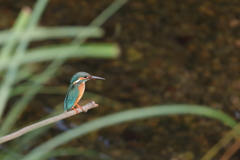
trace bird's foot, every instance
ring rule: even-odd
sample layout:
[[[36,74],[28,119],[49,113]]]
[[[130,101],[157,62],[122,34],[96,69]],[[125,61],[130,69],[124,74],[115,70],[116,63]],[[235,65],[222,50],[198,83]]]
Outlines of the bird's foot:
[[[76,104],[77,108],[82,108],[80,109],[84,112],[86,112],[80,105]]]
[[[77,115],[79,113],[78,110],[73,107],[72,108],[76,113]]]

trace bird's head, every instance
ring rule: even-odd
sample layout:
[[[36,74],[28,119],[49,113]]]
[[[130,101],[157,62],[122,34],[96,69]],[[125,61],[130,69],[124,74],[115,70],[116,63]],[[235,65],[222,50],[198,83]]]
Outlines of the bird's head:
[[[89,73],[85,72],[77,72],[79,73],[74,74],[72,78],[71,79],[70,83],[72,84],[76,84],[85,83],[87,81],[91,79],[95,79],[106,80],[103,78],[99,77],[90,75]]]

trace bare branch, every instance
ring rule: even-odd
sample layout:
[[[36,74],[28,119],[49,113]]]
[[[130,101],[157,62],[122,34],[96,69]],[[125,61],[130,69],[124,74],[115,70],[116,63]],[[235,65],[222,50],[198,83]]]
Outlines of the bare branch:
[[[4,136],[0,138],[0,144],[8,141],[18,137],[24,134],[41,127],[57,121],[67,118],[71,116],[76,115],[76,112],[74,110],[70,110],[72,111],[65,112],[59,115],[53,117],[36,123],[23,128],[15,132],[8,135]],[[91,102],[81,107],[84,109],[85,113],[86,112],[90,109],[94,108],[98,106],[99,105],[94,102],[95,101],[91,101]],[[84,112],[80,109],[82,108],[77,108],[78,112]]]

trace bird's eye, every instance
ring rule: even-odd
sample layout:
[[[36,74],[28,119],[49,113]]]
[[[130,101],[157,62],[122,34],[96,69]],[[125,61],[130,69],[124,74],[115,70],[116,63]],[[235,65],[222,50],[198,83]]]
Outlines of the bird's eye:
[[[88,78],[88,76],[84,76],[84,78]]]

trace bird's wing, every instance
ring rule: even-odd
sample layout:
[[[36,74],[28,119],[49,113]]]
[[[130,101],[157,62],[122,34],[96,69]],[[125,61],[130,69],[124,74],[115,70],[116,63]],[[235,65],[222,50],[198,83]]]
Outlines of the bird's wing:
[[[73,85],[71,84],[68,89],[68,91],[64,101],[64,111],[66,111],[72,108],[78,96],[78,89],[77,85]]]

